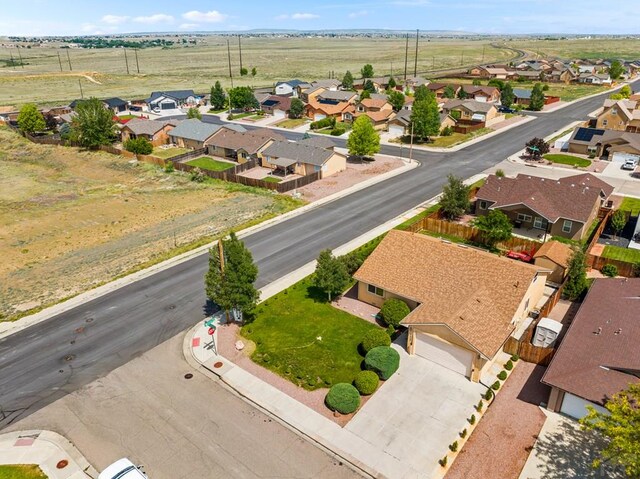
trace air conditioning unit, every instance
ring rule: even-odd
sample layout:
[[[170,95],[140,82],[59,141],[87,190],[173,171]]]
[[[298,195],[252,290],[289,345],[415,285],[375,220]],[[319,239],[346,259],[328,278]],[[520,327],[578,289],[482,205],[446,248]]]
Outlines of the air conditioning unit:
[[[552,347],[555,343],[563,327],[561,323],[549,318],[543,318],[538,322],[535,333],[532,340],[532,345],[539,347]]]

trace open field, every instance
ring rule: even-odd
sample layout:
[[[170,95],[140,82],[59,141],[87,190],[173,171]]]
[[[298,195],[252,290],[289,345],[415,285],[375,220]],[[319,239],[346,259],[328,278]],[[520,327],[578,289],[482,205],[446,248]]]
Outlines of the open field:
[[[200,93],[208,92],[215,80],[220,80],[225,88],[229,87],[226,38],[219,36],[208,36],[198,39],[199,45],[186,47],[142,49],[138,51],[139,75],[132,50],[127,53],[131,75],[127,75],[123,49],[69,49],[72,71],[66,58],[67,50],[61,50],[54,45],[23,50],[24,69],[16,67],[0,67],[0,105],[18,105],[31,101],[49,104],[65,103],[80,96],[79,80],[85,96],[120,96],[126,99],[144,99],[154,90],[183,89],[191,88]],[[245,37],[242,42],[243,67],[257,67],[257,75],[234,78],[234,85],[271,86],[277,81],[297,77],[308,80],[327,78],[332,70],[338,78],[348,69],[356,76],[365,63],[372,63],[376,75],[390,75],[392,63],[394,76],[403,76],[405,43],[401,38],[257,38]],[[484,53],[485,62],[504,62],[516,56],[513,50],[492,47],[489,40],[445,40],[422,38],[418,57],[418,71],[424,73],[437,69],[467,67],[481,62]],[[239,70],[238,47],[236,41],[231,51],[234,76]],[[413,74],[414,54],[412,45],[409,56],[409,75]],[[0,61],[10,59],[10,50],[0,48]],[[62,60],[62,72],[58,59],[58,51]]]
[[[549,57],[566,59],[585,58],[583,59],[616,58],[630,60],[637,60],[640,56],[640,39],[622,38],[617,39],[592,37],[593,38],[557,40],[514,40],[507,45],[526,50],[544,57]]]
[[[212,180],[202,183],[191,182],[188,175],[177,173],[168,174],[156,167],[141,163],[136,165],[120,157],[100,152],[82,152],[76,149],[32,144],[7,128],[0,128],[0,257],[0,319],[13,319],[22,312],[48,304],[78,293],[149,263],[153,263],[206,242],[226,231],[273,216],[297,206],[300,202],[284,195],[274,195],[270,192]]]

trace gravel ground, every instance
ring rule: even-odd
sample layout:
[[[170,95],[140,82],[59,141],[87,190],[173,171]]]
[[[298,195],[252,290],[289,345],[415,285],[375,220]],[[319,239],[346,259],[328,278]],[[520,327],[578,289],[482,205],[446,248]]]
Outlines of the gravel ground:
[[[218,348],[221,355],[248,372],[262,380],[270,384],[311,409],[340,425],[344,427],[355,414],[335,416],[323,403],[328,391],[327,387],[311,391],[306,390],[297,386],[278,375],[258,365],[251,360],[250,356],[254,349],[252,342],[240,336],[239,332],[240,328],[237,324],[222,325],[218,330]],[[243,350],[239,351],[235,348],[235,344],[239,339],[246,345]],[[361,408],[366,402],[369,397],[361,397]]]
[[[302,198],[307,201],[312,202],[330,195],[373,177],[403,166],[405,164],[400,158],[382,155],[376,155],[374,162],[348,162],[346,170],[315,182],[296,190],[302,194]]]
[[[545,420],[545,416],[539,408],[539,402],[548,400],[549,388],[541,384],[540,380],[545,368],[534,364],[520,361],[470,438],[446,475],[446,479],[491,478],[510,479],[518,478]]]

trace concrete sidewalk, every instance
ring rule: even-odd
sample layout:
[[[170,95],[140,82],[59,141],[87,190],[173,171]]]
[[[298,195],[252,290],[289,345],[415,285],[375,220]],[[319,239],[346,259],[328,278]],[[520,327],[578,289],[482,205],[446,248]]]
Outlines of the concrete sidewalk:
[[[39,465],[42,471],[51,479],[79,479],[96,478],[98,473],[77,449],[66,439],[53,431],[31,430],[8,433],[0,435],[0,464],[34,464]]]

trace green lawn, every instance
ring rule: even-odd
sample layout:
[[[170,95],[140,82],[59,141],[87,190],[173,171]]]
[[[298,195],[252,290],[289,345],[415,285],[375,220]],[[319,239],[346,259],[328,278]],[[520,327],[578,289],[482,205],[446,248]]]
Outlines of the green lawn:
[[[275,126],[282,128],[292,129],[300,126],[306,123],[307,123],[308,120],[304,118],[301,118],[297,119],[286,119],[279,122],[274,125]]]
[[[187,152],[192,151],[187,148],[181,148],[175,147],[177,148],[154,148],[152,155],[164,159],[168,159]]]
[[[220,109],[216,109],[210,108],[208,111],[208,113],[214,114],[218,114],[227,111],[227,108]]]
[[[640,214],[640,198],[625,197],[620,207],[621,210],[626,211],[630,211],[632,216],[636,216]]]
[[[258,305],[255,320],[242,328],[242,335],[256,343],[256,349],[252,356],[252,360],[282,376],[295,384],[310,390],[326,387],[342,382],[351,383],[361,368],[363,357],[359,352],[358,346],[366,332],[378,327],[364,320],[337,309],[326,302],[325,295],[312,286],[310,278],[306,278],[286,290]]]
[[[452,147],[459,144],[466,142],[474,138],[484,135],[493,131],[495,131],[490,128],[482,128],[466,134],[458,133],[454,133],[449,136],[442,136],[434,138],[427,146],[434,147],[441,147],[445,148]]]
[[[574,166],[581,167],[587,167],[591,165],[591,160],[578,157],[572,155],[560,154],[546,154],[542,156],[547,160],[555,163]]]
[[[271,183],[280,183],[282,180],[279,178],[272,176],[267,176],[261,179],[263,181]]]
[[[606,258],[622,261],[630,263],[636,263],[640,262],[640,250],[633,249],[607,245],[604,249],[602,256]]]
[[[223,171],[229,169],[234,168],[233,164],[216,160],[209,157],[202,157],[186,162],[188,165],[197,167],[202,169],[214,171]]]
[[[42,471],[38,465],[0,465],[0,479],[47,479],[47,476]]]
[[[235,120],[246,118],[251,116],[255,116],[255,113],[251,112],[246,112],[242,113],[237,113],[232,114],[232,119]]]

